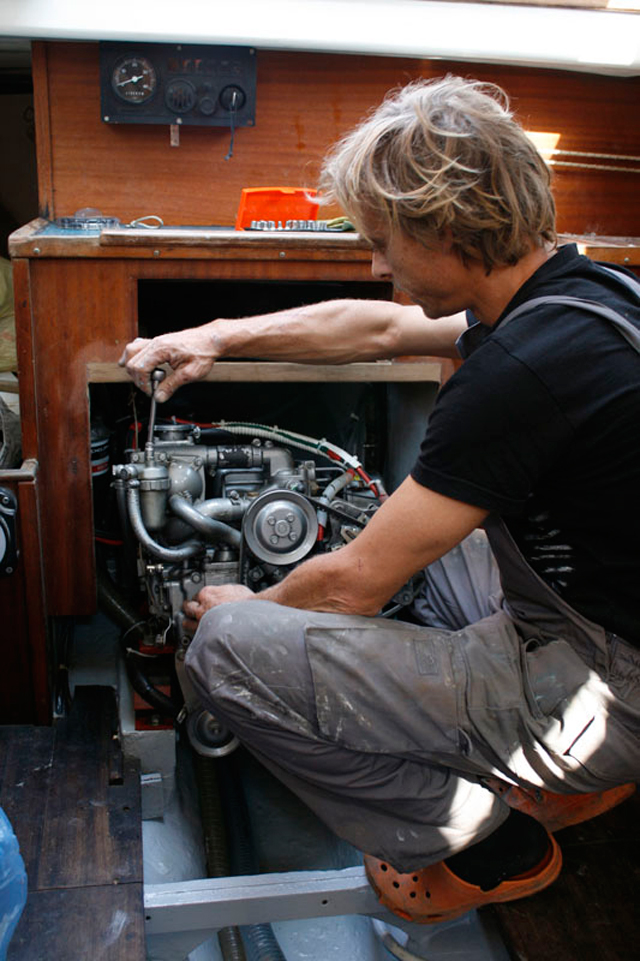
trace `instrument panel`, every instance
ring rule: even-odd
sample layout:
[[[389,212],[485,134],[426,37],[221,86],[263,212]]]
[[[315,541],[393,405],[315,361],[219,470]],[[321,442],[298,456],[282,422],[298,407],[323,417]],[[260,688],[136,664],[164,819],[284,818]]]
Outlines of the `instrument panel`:
[[[108,42],[100,42],[101,114],[103,122],[113,124],[147,124],[220,126],[224,127],[251,126],[255,124],[256,78],[256,51],[252,48],[231,46]]]

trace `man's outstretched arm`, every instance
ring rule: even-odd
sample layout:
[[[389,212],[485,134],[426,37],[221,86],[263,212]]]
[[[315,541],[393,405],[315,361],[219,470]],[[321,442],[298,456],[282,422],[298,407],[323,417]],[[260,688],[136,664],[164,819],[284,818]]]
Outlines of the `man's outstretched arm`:
[[[158,336],[152,339],[139,338],[128,344],[119,360],[139,387],[148,391],[150,373],[156,367],[167,363],[172,369],[156,392],[158,401],[164,401],[182,385],[205,377],[216,361],[225,358],[260,358],[268,360],[323,364],[340,364],[385,359],[407,354],[457,357],[455,341],[466,325],[464,314],[429,321],[420,307],[400,305],[389,301],[352,300],[336,300],[276,312],[272,314],[238,319],[218,319],[201,326]]]

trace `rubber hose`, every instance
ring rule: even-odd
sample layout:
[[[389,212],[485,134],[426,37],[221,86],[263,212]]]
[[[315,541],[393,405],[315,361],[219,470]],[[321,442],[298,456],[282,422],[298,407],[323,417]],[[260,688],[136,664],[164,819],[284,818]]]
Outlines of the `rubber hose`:
[[[135,626],[141,620],[130,607],[128,602],[113,583],[106,571],[98,567],[97,574],[97,588],[98,602],[101,609],[125,631]]]
[[[182,708],[176,704],[166,695],[151,684],[134,660],[135,655],[131,655],[128,651],[125,655],[128,677],[132,686],[142,699],[161,714],[176,720]]]
[[[198,789],[204,838],[207,872],[209,877],[228,877],[230,873],[230,864],[222,804],[218,783],[216,764],[214,759],[204,757],[193,752],[195,770]],[[224,961],[247,961],[239,928],[235,926],[218,930],[218,938]]]
[[[248,961],[285,961],[285,957],[278,943],[271,924],[267,923],[260,923],[241,927],[241,932],[248,950]]]
[[[160,560],[170,563],[180,562],[186,560],[203,551],[203,545],[197,541],[188,541],[179,548],[167,548],[157,543],[149,534],[144,524],[141,512],[139,492],[136,487],[128,487],[126,493],[126,499],[128,514],[133,531],[138,540],[148,553]]]
[[[121,642],[128,677],[133,688],[149,705],[164,715],[176,719],[180,713],[181,707],[175,703],[166,695],[154,687],[146,677],[135,660],[135,656],[127,650],[123,635]],[[100,608],[126,632],[137,625],[140,619],[131,611],[126,601],[119,593],[107,574],[98,568],[97,579],[98,601]]]
[[[230,839],[234,873],[240,875],[249,875],[258,873],[258,862],[251,836],[250,824],[245,795],[242,787],[236,754],[227,758],[220,759],[220,769],[225,810]],[[271,924],[267,923],[242,926],[241,930],[250,961],[286,961]]]

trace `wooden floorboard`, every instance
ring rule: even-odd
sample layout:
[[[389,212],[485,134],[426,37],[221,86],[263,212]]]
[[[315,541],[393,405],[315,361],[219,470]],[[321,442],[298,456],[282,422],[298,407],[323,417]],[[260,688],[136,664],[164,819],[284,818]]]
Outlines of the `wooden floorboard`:
[[[140,844],[140,822],[131,816],[139,788],[133,770],[124,779],[120,757],[114,702],[104,688],[86,688],[76,696],[70,716],[59,722],[56,729],[52,766],[61,776],[52,778],[49,788],[37,882],[38,889],[107,884],[117,882],[142,881],[142,860],[131,856]]]
[[[0,786],[0,805],[5,811],[18,837],[21,853],[28,877],[35,880],[37,876],[48,791],[50,786],[54,736],[53,728],[20,726],[0,727],[0,756],[2,760],[3,777]]]
[[[99,961],[142,961],[145,957],[142,876],[142,852],[139,767],[136,761],[123,758],[120,748],[115,697],[111,688],[86,687],[77,689],[69,716],[49,728],[13,726],[0,727],[0,803],[14,827],[27,872],[29,890],[27,904],[9,949],[8,961]]]
[[[144,921],[140,905],[142,901],[141,885],[127,884],[31,892],[24,912],[9,949],[7,961],[104,961],[144,961]]]
[[[636,793],[631,799],[600,817],[560,832],[556,836],[563,853],[563,870],[558,880],[547,889],[534,897],[493,906],[490,910],[496,919],[513,961],[539,961],[544,958],[560,961],[626,961],[637,956],[640,939],[640,916],[636,904],[640,881],[640,793]]]

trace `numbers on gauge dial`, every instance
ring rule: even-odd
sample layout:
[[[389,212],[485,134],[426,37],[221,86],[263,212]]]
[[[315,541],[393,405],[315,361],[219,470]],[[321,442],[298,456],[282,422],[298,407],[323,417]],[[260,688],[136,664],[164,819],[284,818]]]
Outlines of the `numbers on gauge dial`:
[[[129,103],[137,104],[146,102],[152,98],[156,90],[157,80],[155,69],[149,60],[145,57],[129,56],[119,61],[114,68],[112,75],[112,87],[117,96]]]

